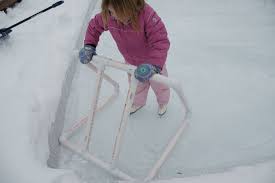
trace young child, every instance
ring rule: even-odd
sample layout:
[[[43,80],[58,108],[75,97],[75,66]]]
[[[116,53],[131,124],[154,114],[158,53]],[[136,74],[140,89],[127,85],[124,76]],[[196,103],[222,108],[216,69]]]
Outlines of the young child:
[[[161,116],[165,114],[170,96],[170,89],[164,85],[154,82],[148,81],[153,74],[158,73],[168,77],[168,75],[165,64],[170,44],[165,26],[161,19],[153,9],[143,0],[102,0],[102,11],[91,20],[87,29],[86,36],[84,42],[84,47],[79,51],[79,56],[81,63],[86,64],[90,62],[96,53],[96,47],[99,41],[99,38],[103,31],[110,31],[111,34],[116,43],[119,50],[127,63],[137,66],[135,73],[135,76],[139,81],[132,108],[131,109],[131,115],[146,104],[147,97],[150,86],[151,86],[157,98],[157,101],[159,105],[158,114]],[[141,73],[145,70],[144,69],[150,72],[144,75]]]

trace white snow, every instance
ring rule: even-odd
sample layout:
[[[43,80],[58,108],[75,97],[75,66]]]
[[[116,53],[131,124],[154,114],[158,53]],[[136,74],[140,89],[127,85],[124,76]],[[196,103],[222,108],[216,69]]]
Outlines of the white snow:
[[[159,182],[210,183],[222,182],[263,183],[275,183],[275,144],[274,140],[275,134],[275,62],[275,3],[271,0],[211,0],[161,1],[149,0],[165,22],[172,43],[168,60],[168,70],[171,77],[181,80],[193,113],[189,129],[157,177],[165,179],[176,177],[178,178]],[[92,182],[107,182],[111,180],[107,175],[81,159],[65,151],[62,167],[74,169],[75,173],[65,170],[54,170],[46,167],[48,152],[47,136],[50,125],[54,120],[64,78],[89,4],[88,0],[77,1],[67,0],[62,6],[52,10],[14,29],[10,39],[0,45],[0,118],[1,124],[0,139],[0,183],[11,183]],[[137,177],[143,177],[157,158],[167,139],[177,126],[179,104],[173,94],[166,117],[160,119],[155,116],[156,106],[154,96],[150,93],[148,105],[131,118],[126,134],[127,138],[121,156],[121,167]],[[114,105],[98,115],[93,150],[101,158],[110,158],[111,146],[118,123],[120,111],[128,84],[126,74],[109,69],[108,73],[121,83],[121,93]],[[94,75],[84,66],[79,63],[67,109],[66,127],[87,113],[94,82]],[[50,0],[24,1],[13,9],[9,9],[9,14],[0,13],[0,27],[6,27],[50,5],[54,2]],[[122,60],[109,33],[104,33],[98,48],[98,53],[118,60]],[[105,84],[102,89],[104,97],[111,93]]]
[[[236,168],[232,171],[226,172],[227,173],[212,174],[194,177],[191,177],[183,179],[174,179],[159,181],[154,181],[151,183],[166,183],[170,182],[177,183],[219,183],[217,182],[228,183],[236,182],[245,183],[258,183],[262,182],[269,183],[273,183],[274,181],[274,173],[275,169],[274,162],[270,162],[262,165],[258,165],[253,167],[246,167]]]
[[[1,147],[0,160],[1,164],[0,179],[0,183],[21,182],[51,182],[60,172],[46,168],[46,162],[48,154],[48,147],[47,138],[49,126],[54,119],[56,110],[61,92],[62,83],[64,79],[71,55],[77,36],[79,30],[82,25],[81,21],[84,17],[87,9],[88,1],[84,1],[78,2],[67,0],[65,4],[42,15],[14,29],[9,40],[0,45],[0,51],[1,69],[0,76],[1,90],[0,94],[1,108],[0,116],[1,126],[0,130],[1,138],[0,143]],[[49,6],[55,2],[50,0],[42,1],[35,1],[25,0],[12,10],[10,8],[8,16],[1,12],[0,17],[1,26],[6,27],[43,9]]]

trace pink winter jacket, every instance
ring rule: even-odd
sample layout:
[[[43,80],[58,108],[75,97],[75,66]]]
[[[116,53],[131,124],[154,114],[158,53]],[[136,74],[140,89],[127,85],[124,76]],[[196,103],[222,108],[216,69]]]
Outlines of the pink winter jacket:
[[[103,31],[109,30],[112,36],[116,43],[119,50],[123,56],[126,61],[131,64],[137,66],[144,63],[148,63],[159,66],[162,68],[166,61],[168,51],[170,44],[165,26],[161,19],[153,9],[147,3],[144,8],[139,15],[139,20],[140,32],[134,31],[130,24],[126,25],[119,23],[112,17],[110,17],[106,27],[104,29],[104,26],[101,13],[97,14],[90,22],[86,34],[84,44],[90,44],[97,45],[99,41],[99,38]]]

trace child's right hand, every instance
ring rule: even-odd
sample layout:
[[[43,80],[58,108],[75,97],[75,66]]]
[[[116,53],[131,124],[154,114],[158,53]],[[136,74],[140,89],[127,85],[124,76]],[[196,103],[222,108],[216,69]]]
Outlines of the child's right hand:
[[[92,59],[95,54],[96,56],[96,48],[94,46],[90,45],[85,45],[79,52],[79,58],[81,63],[84,64],[88,64]]]

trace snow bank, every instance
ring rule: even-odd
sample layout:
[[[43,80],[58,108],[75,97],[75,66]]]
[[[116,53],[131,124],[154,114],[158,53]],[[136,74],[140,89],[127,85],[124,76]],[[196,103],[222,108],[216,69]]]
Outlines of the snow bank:
[[[1,103],[0,110],[0,117],[1,125],[0,132],[1,136],[0,145],[1,146],[0,159],[1,164],[0,171],[0,182],[11,183],[17,182],[28,183],[37,182],[50,183],[61,171],[51,170],[46,167],[46,161],[48,157],[48,132],[50,124],[55,119],[55,114],[61,93],[62,84],[71,58],[71,53],[75,45],[76,40],[89,4],[88,0],[78,2],[71,0],[66,0],[63,5],[44,14],[14,29],[9,40],[0,45],[0,78],[1,88],[0,99]],[[24,0],[13,9],[8,9],[8,16],[1,12],[0,17],[1,27],[6,27],[43,9],[49,6],[55,2],[50,0],[40,0],[34,1],[28,0]]]

